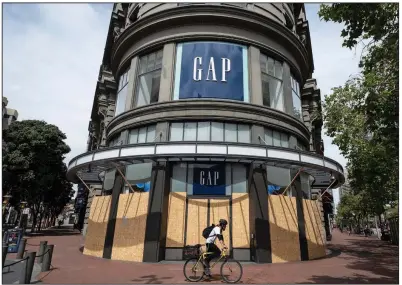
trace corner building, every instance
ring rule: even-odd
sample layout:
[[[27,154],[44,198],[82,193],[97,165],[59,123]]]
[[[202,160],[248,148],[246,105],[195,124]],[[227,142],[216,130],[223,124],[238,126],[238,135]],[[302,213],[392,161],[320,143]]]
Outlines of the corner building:
[[[305,16],[304,4],[223,3],[191,4],[122,3],[114,4],[102,63],[97,84],[89,128],[88,152],[73,158],[69,165],[68,177],[72,182],[85,184],[90,189],[85,226],[86,237],[84,254],[118,260],[149,262],[183,259],[183,246],[205,242],[201,235],[204,228],[224,217],[230,222],[224,236],[234,259],[264,263],[314,259],[325,255],[325,232],[321,201],[311,191],[312,187],[337,188],[345,181],[341,164],[323,156],[320,92],[312,75],[314,69],[308,22]]]

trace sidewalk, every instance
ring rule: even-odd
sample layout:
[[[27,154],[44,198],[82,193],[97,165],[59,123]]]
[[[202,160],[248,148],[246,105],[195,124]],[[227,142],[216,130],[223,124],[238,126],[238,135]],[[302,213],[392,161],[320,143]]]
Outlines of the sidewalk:
[[[398,247],[390,245],[380,240],[352,235],[343,234],[335,229],[331,243],[328,247],[332,252],[330,256],[319,260],[278,264],[259,264],[245,263],[242,283],[296,283],[355,284],[359,283],[392,284],[398,283]],[[43,236],[37,236],[28,238],[28,244],[39,244],[39,240],[48,240],[48,244],[55,244],[52,264],[55,268],[49,272],[40,273],[38,277],[44,283],[100,283],[104,284],[140,283],[187,283],[183,275],[182,263],[138,263],[115,261],[86,256],[81,253],[85,239],[76,231],[65,227],[61,229],[53,229],[45,231]],[[213,279],[209,283],[221,283],[218,274],[219,268],[212,269]],[[27,250],[37,250],[38,247],[27,245]]]

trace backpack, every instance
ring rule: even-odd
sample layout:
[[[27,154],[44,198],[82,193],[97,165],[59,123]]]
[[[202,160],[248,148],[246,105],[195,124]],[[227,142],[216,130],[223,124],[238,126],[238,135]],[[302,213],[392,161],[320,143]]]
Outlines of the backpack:
[[[212,224],[212,225],[205,228],[202,233],[202,236],[206,239],[208,238],[211,232],[215,227],[215,224]]]

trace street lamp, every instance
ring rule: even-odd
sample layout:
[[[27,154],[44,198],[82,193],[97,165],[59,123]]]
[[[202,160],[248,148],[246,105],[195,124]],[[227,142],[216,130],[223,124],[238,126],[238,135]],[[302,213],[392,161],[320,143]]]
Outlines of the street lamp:
[[[6,209],[9,204],[9,200],[13,197],[11,195],[7,194],[3,196],[3,222],[5,219]]]
[[[23,211],[25,207],[25,205],[28,203],[25,201],[21,201],[20,203],[20,207],[21,211],[20,212],[19,223],[18,227],[21,228],[22,224]]]

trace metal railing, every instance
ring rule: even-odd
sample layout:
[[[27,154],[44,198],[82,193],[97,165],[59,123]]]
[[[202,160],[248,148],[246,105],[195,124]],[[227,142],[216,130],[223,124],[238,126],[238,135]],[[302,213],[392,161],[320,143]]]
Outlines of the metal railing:
[[[19,280],[19,284],[30,284],[32,276],[35,260],[36,259],[37,263],[41,265],[41,272],[49,271],[51,266],[51,262],[53,253],[54,245],[48,245],[46,241],[41,241],[39,245],[27,244],[32,246],[39,246],[39,250],[38,254],[34,251],[26,251],[25,246],[27,245],[26,239],[22,239],[19,245],[17,254],[16,258],[20,260],[18,260],[9,264],[5,264],[8,251],[8,245],[3,243],[2,252],[3,264],[2,269],[7,268],[10,273],[11,267],[19,263],[22,263],[22,269],[20,273]],[[24,257],[21,256],[25,253]]]

